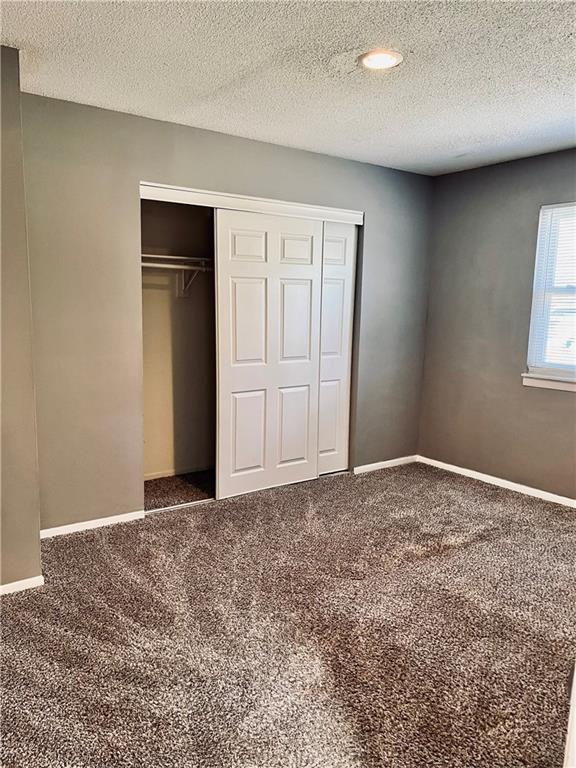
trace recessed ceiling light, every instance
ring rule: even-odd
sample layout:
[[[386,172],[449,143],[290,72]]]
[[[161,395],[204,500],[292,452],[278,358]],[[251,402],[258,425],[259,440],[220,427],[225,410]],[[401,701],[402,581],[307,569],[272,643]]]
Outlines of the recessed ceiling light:
[[[393,68],[402,62],[403,56],[400,52],[388,49],[375,49],[360,56],[358,60],[359,64],[366,68],[376,70]]]

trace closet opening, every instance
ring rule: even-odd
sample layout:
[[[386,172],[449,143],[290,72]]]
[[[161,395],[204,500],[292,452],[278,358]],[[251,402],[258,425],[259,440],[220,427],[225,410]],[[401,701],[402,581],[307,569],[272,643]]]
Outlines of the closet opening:
[[[216,357],[214,247],[214,209],[208,207],[141,199],[141,214],[144,410],[144,495],[146,511],[182,506],[215,498],[216,399]]]

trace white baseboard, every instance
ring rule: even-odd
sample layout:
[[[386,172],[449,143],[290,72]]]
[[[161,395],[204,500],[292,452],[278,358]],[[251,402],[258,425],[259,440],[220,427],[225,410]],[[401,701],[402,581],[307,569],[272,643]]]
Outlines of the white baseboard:
[[[539,489],[517,483],[501,478],[422,456],[416,455],[361,466],[354,468],[354,474],[358,474],[411,463],[422,463],[465,476],[510,490],[573,508],[576,508],[576,500]]]
[[[144,481],[155,479],[159,479],[198,472],[206,471],[213,468],[213,464],[212,466],[186,468],[168,469],[161,471],[144,474]]]
[[[176,505],[151,509],[145,511],[145,516],[148,516],[152,514],[166,512],[171,511],[175,511],[192,506],[203,504],[215,501],[214,497],[210,497],[193,501],[181,503]]]
[[[565,750],[564,768],[576,768],[576,668],[573,672],[571,695]]]
[[[0,586],[0,595],[5,595],[25,590],[42,586],[44,583],[44,577],[40,575],[38,576],[32,577],[21,580],[8,583]]]
[[[539,489],[517,483],[504,479],[436,460],[421,456],[417,457],[418,462],[426,464],[452,472],[527,495],[567,506],[572,508],[576,508],[576,500]]]
[[[166,470],[162,471],[149,473],[145,473],[143,477],[145,481],[167,477],[172,477],[176,475],[176,472],[173,470]]]
[[[360,474],[413,463],[422,463],[484,482],[548,501],[560,504],[572,508],[576,508],[576,500],[539,489],[534,488],[500,478],[419,455],[413,455],[365,465],[358,466],[353,469],[354,474]],[[142,510],[123,514],[85,521],[41,530],[39,538],[43,539],[115,524],[122,523],[144,518],[146,513]],[[189,502],[172,508],[191,506]],[[161,510],[149,510],[152,512]],[[29,588],[24,585],[23,589]]]
[[[44,539],[67,534],[132,521],[144,518],[145,514],[143,510],[101,518],[65,525],[40,530],[40,538]]]
[[[402,465],[413,463],[417,461],[419,457],[417,456],[406,456],[398,458],[380,462],[354,467],[353,472],[355,474],[359,474]]]

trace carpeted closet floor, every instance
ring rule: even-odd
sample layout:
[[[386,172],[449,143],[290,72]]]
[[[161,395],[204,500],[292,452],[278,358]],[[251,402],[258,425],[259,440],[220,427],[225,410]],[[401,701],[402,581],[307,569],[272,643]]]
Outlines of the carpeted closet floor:
[[[145,510],[149,511],[214,498],[215,494],[215,475],[214,470],[202,471],[144,481]]]
[[[3,598],[2,763],[11,768],[147,767],[152,768],[493,768],[561,768],[576,629],[574,590],[575,513],[565,508],[418,464],[357,476],[343,475],[151,516],[144,520],[43,541],[45,587]]]

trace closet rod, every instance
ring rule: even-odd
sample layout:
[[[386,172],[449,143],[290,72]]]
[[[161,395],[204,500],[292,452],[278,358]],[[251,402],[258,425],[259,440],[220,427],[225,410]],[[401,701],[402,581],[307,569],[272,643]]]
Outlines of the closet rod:
[[[182,256],[171,255],[163,254],[150,254],[142,253],[141,256],[142,260],[147,259],[158,261],[184,261],[189,262],[202,263],[211,262],[213,259],[208,259],[204,257]]]
[[[151,262],[142,262],[142,268],[167,269],[172,269],[182,271],[208,272],[213,270],[211,267],[200,265],[175,264]]]

